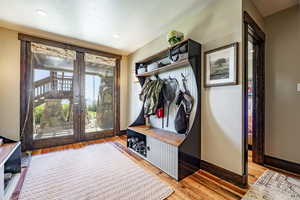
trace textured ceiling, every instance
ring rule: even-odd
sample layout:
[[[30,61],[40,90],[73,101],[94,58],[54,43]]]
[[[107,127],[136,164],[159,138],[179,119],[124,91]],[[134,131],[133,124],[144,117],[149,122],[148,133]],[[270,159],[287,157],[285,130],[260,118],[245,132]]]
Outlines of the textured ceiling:
[[[299,4],[299,0],[252,0],[252,1],[260,12],[264,17],[271,15],[281,10],[283,10],[287,8],[297,4],[298,2]]]
[[[171,28],[169,25],[184,13],[203,8],[214,0],[8,0],[0,0],[0,20],[8,23],[25,26],[78,39],[119,49],[127,52],[131,52],[144,45]],[[48,14],[42,15],[37,13],[40,8]]]

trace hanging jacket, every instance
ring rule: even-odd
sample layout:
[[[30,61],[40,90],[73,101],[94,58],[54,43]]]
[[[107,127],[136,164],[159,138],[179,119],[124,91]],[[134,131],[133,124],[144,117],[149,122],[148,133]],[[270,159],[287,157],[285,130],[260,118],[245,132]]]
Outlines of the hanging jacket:
[[[156,113],[157,105],[158,107],[160,93],[164,83],[164,81],[160,79],[154,80],[146,79],[146,80],[142,89],[141,93],[139,94],[140,100],[144,102],[144,115],[146,116],[153,115]]]

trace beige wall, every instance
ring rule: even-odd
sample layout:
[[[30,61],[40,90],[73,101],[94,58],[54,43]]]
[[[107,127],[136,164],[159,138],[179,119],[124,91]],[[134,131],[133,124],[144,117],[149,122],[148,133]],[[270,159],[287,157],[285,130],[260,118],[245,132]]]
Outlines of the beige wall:
[[[12,139],[19,139],[19,120],[20,98],[20,61],[20,43],[17,39],[18,34],[16,32],[0,28],[0,77],[0,111],[0,135],[6,136]]]
[[[217,87],[206,89],[202,88],[202,144],[202,151],[201,156],[203,160],[242,175],[243,168],[242,161],[242,89],[241,84],[234,86]],[[188,13],[181,19],[179,24],[174,21],[172,28],[184,32],[186,37],[197,41],[203,45],[203,51],[205,51],[234,42],[241,42],[242,38],[242,2],[239,0],[231,0],[230,3],[226,0],[219,0],[212,3],[204,9],[196,13]],[[159,51],[167,47],[166,34],[165,33],[129,56],[130,77],[129,78],[129,107],[129,122],[132,122],[137,116],[141,109],[141,103],[138,99],[138,94],[140,90],[139,85],[133,82],[134,78],[134,74],[133,70],[135,62]],[[238,64],[240,74],[239,79],[241,81],[241,63]],[[201,67],[203,71],[203,63]]]
[[[19,139],[19,135],[20,129],[19,125],[20,89],[20,42],[18,39],[18,31],[10,30],[0,27],[0,91],[0,135],[8,137],[12,139]],[[108,51],[112,53],[123,53],[116,50],[89,43],[44,32],[22,27],[14,26],[10,26],[13,28],[20,29],[21,32],[45,38],[68,43],[84,47]],[[127,56],[123,56],[121,64],[121,73],[120,81],[121,89],[120,87],[121,97],[121,122],[120,120],[121,129],[125,129],[127,126],[127,81],[128,76],[127,63]]]
[[[266,41],[266,96],[267,125],[266,136],[266,154],[275,157],[294,162],[300,163],[300,148],[299,144],[300,138],[299,122],[300,116],[300,92],[296,92],[296,84],[300,82],[300,63],[299,59],[300,51],[300,7],[298,5],[270,16],[265,19]]]

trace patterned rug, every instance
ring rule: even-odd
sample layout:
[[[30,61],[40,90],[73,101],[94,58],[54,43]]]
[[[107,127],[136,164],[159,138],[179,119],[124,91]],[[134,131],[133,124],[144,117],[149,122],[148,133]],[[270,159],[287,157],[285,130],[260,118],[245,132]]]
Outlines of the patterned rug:
[[[141,168],[109,143],[102,143],[89,146],[79,149],[68,150],[41,155],[33,156],[18,200],[111,200],[163,200],[173,193],[173,189],[153,175]]]
[[[243,200],[300,200],[300,180],[288,177],[282,174],[277,173],[273,171],[268,170],[252,185],[250,189],[247,193],[242,199]]]

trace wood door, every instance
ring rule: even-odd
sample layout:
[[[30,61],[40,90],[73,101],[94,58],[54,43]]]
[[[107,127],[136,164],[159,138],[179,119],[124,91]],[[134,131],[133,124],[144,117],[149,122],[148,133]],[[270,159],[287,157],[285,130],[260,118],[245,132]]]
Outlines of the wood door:
[[[244,165],[243,176],[245,180],[246,184],[248,180],[248,124],[251,123],[252,125],[252,159],[254,163],[260,164],[264,164],[265,126],[265,58],[265,34],[247,12],[244,12],[244,61],[245,61],[244,65],[243,90],[243,111],[244,115],[243,132],[243,149],[244,153],[243,157]],[[252,75],[253,76],[252,81],[253,88],[252,101],[252,120],[248,121],[248,77],[249,54],[251,52],[253,72]],[[249,53],[249,42],[253,47]]]
[[[27,107],[28,116],[25,120],[27,125],[26,134],[26,143],[27,149],[43,148],[46,147],[71,143],[79,140],[79,124],[78,122],[80,118],[80,98],[79,69],[78,56],[75,51],[66,52],[66,50],[41,44],[31,43],[30,42],[26,44],[26,69],[27,77],[26,81],[28,102]]]
[[[120,56],[90,49],[75,46],[67,44],[21,34],[18,35],[21,42],[21,75],[20,87],[21,91],[20,100],[20,134],[23,150],[28,150],[72,143],[85,140],[96,139],[111,136],[118,134],[120,130],[119,119],[119,78]],[[105,94],[111,98],[106,98],[106,105],[100,103],[100,109],[96,112],[86,100],[86,98],[91,96],[89,91],[94,87],[84,82],[98,78],[98,85],[94,85],[95,92],[92,96],[92,102],[100,100],[105,103]],[[86,123],[87,117],[95,117],[89,121],[94,123]],[[103,88],[101,89],[106,92],[99,92],[99,88]],[[101,124],[95,127],[95,123]],[[105,119],[108,115],[110,120]],[[104,90],[108,86],[109,90]],[[102,122],[106,120],[107,124]],[[102,80],[99,81],[100,76]]]
[[[83,134],[81,136],[83,140],[95,139],[113,136],[115,135],[117,129],[116,124],[116,111],[115,107],[116,103],[116,98],[115,93],[117,92],[116,81],[117,63],[115,59],[111,59],[107,58],[97,55],[93,54],[85,53],[81,71],[81,131]]]

